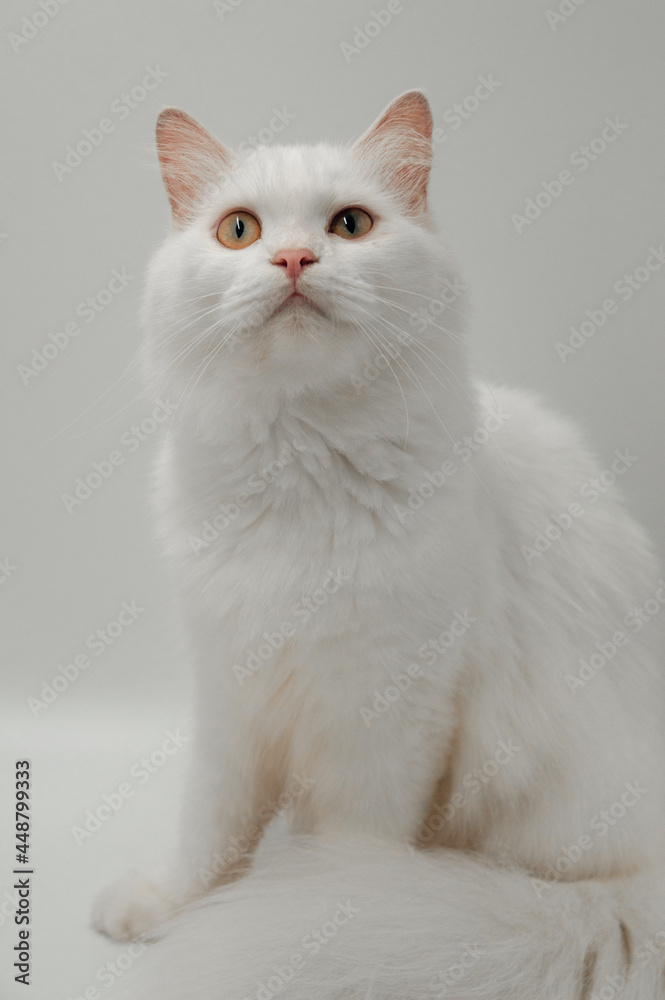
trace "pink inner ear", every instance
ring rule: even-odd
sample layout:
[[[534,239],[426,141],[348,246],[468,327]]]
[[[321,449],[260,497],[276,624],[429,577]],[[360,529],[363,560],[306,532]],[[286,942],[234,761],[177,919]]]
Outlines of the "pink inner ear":
[[[432,117],[427,99],[420,91],[411,91],[396,99],[358,141],[354,147],[364,158],[375,161],[376,167],[387,185],[397,194],[409,213],[418,214],[426,209],[427,191],[431,162]]]
[[[190,219],[205,190],[206,184],[219,183],[232,166],[232,158],[229,152],[197,122],[185,113],[175,108],[167,108],[159,114],[156,130],[156,139],[163,180],[170,200],[174,221],[181,226]]]
[[[395,129],[410,132],[415,132],[424,137],[431,138],[432,126],[432,119],[429,104],[423,94],[417,91],[405,94],[395,100],[384,112],[374,124],[370,131],[374,133],[387,129]]]

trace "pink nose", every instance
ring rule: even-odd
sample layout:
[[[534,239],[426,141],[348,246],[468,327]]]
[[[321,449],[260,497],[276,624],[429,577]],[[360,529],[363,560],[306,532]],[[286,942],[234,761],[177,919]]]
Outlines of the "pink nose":
[[[271,262],[276,265],[285,267],[287,275],[295,284],[305,266],[317,262],[318,259],[309,248],[278,250]]]

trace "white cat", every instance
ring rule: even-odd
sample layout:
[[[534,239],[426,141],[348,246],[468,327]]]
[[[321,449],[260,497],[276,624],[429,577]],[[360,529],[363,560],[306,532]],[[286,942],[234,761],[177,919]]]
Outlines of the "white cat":
[[[660,856],[664,823],[665,706],[659,609],[665,594],[644,535],[625,512],[615,482],[636,457],[620,449],[603,471],[570,425],[525,393],[479,386],[469,375],[463,334],[464,292],[427,212],[432,118],[424,95],[412,91],[397,99],[354,146],[269,147],[234,155],[178,109],[162,111],[157,126],[158,150],[175,226],[151,264],[145,307],[147,368],[153,392],[179,404],[158,468],[157,501],[198,679],[199,700],[196,756],[182,813],[181,849],[171,877],[162,885],[131,876],[104,894],[96,907],[95,926],[118,939],[144,932],[184,905],[243,874],[269,820],[283,806],[298,837],[262,860],[256,871],[192,907],[138,965],[128,996],[164,1000],[214,998],[504,998],[664,997],[665,884]]]

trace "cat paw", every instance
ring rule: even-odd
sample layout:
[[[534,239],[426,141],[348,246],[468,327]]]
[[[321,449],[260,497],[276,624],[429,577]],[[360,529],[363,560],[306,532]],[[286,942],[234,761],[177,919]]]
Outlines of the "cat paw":
[[[100,893],[93,906],[92,925],[95,930],[116,940],[128,940],[146,935],[168,919],[174,911],[174,902],[147,877],[138,871],[130,871]]]

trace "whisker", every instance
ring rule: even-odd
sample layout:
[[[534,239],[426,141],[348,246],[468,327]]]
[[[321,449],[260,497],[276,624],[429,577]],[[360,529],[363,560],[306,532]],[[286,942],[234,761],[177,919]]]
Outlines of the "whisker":
[[[422,383],[411,367],[408,362],[404,359],[407,366],[413,374],[412,382],[421,390],[443,430],[455,447],[455,443],[448,429],[442,420],[430,398],[423,386]],[[482,477],[474,466],[469,465],[470,472],[477,480],[479,484],[484,490],[488,496],[492,496],[491,490],[487,486]],[[514,478],[514,472],[507,466],[509,474]],[[380,331],[375,331],[381,336]],[[418,359],[424,364],[423,359]],[[434,374],[430,369],[430,374]]]
[[[74,435],[67,439],[67,443],[77,440],[93,431],[97,430],[107,424],[130,407],[139,399],[143,398],[144,394],[141,394],[119,409],[113,414],[104,420],[78,435]],[[193,350],[195,346],[215,329],[216,324],[213,324],[189,345],[187,349],[186,354]],[[72,467],[79,459],[74,459],[63,467],[65,469]]]
[[[451,330],[435,322],[429,317],[424,316],[420,313],[417,313],[391,300],[373,293],[375,300],[404,313],[410,316],[415,316],[422,319],[425,319],[428,324],[444,333],[453,341],[459,344],[465,344],[465,338]]]
[[[514,470],[505,456],[499,444],[494,438],[490,438],[488,442],[498,455],[505,471],[513,483],[518,484],[519,480]],[[421,362],[440,385],[444,388],[447,388],[438,379],[427,363],[426,359],[422,358],[416,351],[412,345],[405,344]],[[477,400],[468,391],[461,380],[460,381],[452,370],[448,369],[451,375],[462,387],[468,399],[475,404]],[[459,394],[455,388],[451,386],[456,395],[460,398]],[[421,345],[422,349],[426,349],[426,345]],[[381,317],[376,318],[381,319]]]
[[[125,369],[122,374],[73,419],[53,435],[46,443],[51,444],[67,430],[76,423],[107,396],[114,388],[118,387],[115,393],[111,395],[110,400],[115,399],[125,386],[121,383],[129,384],[132,380],[140,377],[138,358],[138,353],[135,353],[132,361]],[[142,397],[144,393],[140,392],[128,403],[110,417],[93,427],[89,427],[83,432],[67,440],[75,440],[98,428],[114,418]],[[187,327],[200,320],[215,309],[205,309],[198,313],[194,314],[194,319],[169,337],[162,343],[167,343],[174,337],[182,333]],[[135,371],[131,370],[130,365],[134,367]]]
[[[420,361],[435,380],[442,388],[451,389],[457,394],[459,399],[460,397],[453,385],[445,385],[440,380],[435,373],[427,363],[425,359],[421,358],[410,345],[404,343],[404,346],[408,346],[412,352]],[[389,322],[382,317],[376,317],[372,316],[371,318],[375,321],[383,322],[391,326],[395,326]],[[447,372],[452,378],[458,378],[454,374],[443,362],[438,362],[444,366]],[[473,397],[467,392],[468,399],[473,401]],[[406,331],[402,331],[395,327],[399,332],[403,333]],[[371,315],[366,310],[362,310],[368,314],[366,315]],[[405,358],[404,360],[407,365],[408,363]]]
[[[416,344],[419,348],[427,353],[433,361],[437,363],[443,371],[449,375],[460,387],[465,394],[468,400],[475,404],[475,397],[470,393],[466,384],[442,359],[423,342],[413,335],[403,330],[395,324],[381,316],[377,316],[376,320],[381,322],[397,331],[398,333],[405,334],[410,341]],[[400,341],[415,354],[415,350],[411,343],[406,343],[400,339]],[[428,368],[433,376],[435,374]]]
[[[371,335],[362,325],[359,320],[354,319],[354,321],[361,331],[367,336],[370,341],[378,350],[386,362],[392,373],[396,381],[401,393],[405,410],[406,425],[404,441],[401,449],[405,451],[408,440],[410,427],[410,421],[405,393],[397,375],[378,344],[376,344]]]
[[[460,310],[456,309],[452,304],[443,302],[441,298],[434,297],[425,295],[412,289],[400,288],[396,286],[384,286],[373,284],[374,288],[408,294],[419,297],[432,303],[437,303],[443,306],[443,310],[450,309],[456,312],[465,319],[470,319],[467,315]]]
[[[193,386],[182,409],[180,416],[181,421],[187,405],[192,396],[197,384],[207,368],[224,347],[229,340],[241,324],[237,323],[234,327],[213,350],[206,355],[199,364],[188,381],[177,403],[176,403],[169,427],[170,431],[177,413],[180,409],[185,394],[194,377],[199,373]]]

